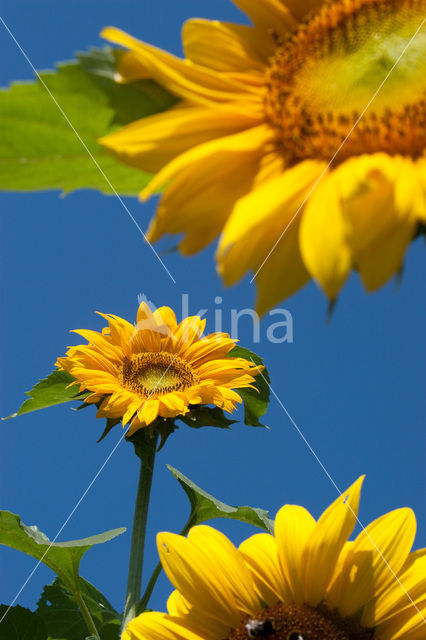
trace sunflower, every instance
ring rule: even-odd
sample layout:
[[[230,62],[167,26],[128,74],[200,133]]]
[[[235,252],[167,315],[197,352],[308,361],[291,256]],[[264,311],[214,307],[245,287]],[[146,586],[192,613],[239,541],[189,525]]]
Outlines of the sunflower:
[[[85,403],[99,403],[97,417],[122,418],[123,426],[130,421],[129,435],[153,422],[158,417],[171,418],[188,413],[191,405],[212,404],[231,413],[242,399],[233,389],[252,387],[256,375],[263,369],[240,357],[226,357],[235,346],[235,341],[225,333],[215,333],[202,337],[206,321],[197,316],[187,317],[178,325],[173,311],[168,307],[161,307],[153,312],[144,301],[138,309],[136,327],[120,317],[109,314],[99,314],[108,321],[108,325],[101,333],[90,330],[76,330],[89,344],[69,347],[65,357],[58,358],[56,365],[76,378],[75,384],[80,383],[80,391],[87,390],[93,392],[85,399]]]
[[[227,285],[235,284],[248,270],[254,272],[258,291],[257,307],[261,314],[314,278],[333,301],[353,268],[358,271],[368,292],[377,289],[401,268],[406,247],[426,222],[426,158],[425,153],[426,33],[423,24],[426,0],[233,0],[250,18],[252,26],[199,19],[188,20],[183,28],[184,60],[144,43],[111,26],[102,31],[104,37],[129,49],[118,61],[117,80],[128,83],[149,76],[182,100],[173,109],[134,122],[100,141],[124,162],[158,174],[141,194],[142,200],[166,187],[147,237],[154,242],[166,233],[185,234],[179,246],[182,254],[193,254],[220,235],[217,253],[218,269]]]
[[[130,622],[123,635],[123,640],[245,640],[253,638],[272,640],[418,640],[425,638],[426,586],[426,549],[409,553],[414,540],[416,524],[413,512],[406,508],[395,510],[373,521],[352,541],[347,541],[356,523],[362,477],[325,510],[317,522],[303,506],[285,505],[278,512],[275,523],[275,536],[264,533],[255,535],[244,541],[237,550],[225,536],[211,527],[203,525],[192,528],[187,538],[169,533],[159,533],[157,541],[163,568],[176,589],[168,599],[168,614],[153,612],[144,613]]]

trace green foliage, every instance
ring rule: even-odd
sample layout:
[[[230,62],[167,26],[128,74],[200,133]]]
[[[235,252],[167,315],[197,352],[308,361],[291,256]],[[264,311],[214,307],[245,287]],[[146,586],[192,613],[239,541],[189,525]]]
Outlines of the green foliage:
[[[64,371],[55,370],[46,378],[39,381],[30,391],[26,393],[29,397],[21,406],[16,413],[7,417],[12,418],[37,410],[60,404],[74,400],[81,400],[88,396],[90,392],[79,393],[78,389],[78,385],[69,386],[75,379],[71,375]]]
[[[186,530],[193,526],[214,518],[227,518],[241,521],[252,525],[262,529],[268,532],[273,532],[273,521],[268,517],[268,512],[262,509],[245,506],[238,507],[226,505],[201,489],[176,469],[167,464],[168,468],[181,485],[187,495],[191,505],[191,513],[186,528]]]
[[[125,85],[116,83],[113,78],[117,54],[110,48],[78,55],[78,61],[60,64],[57,71],[42,72],[36,82],[13,83],[9,89],[0,90],[0,190],[25,190],[60,189],[66,193],[79,188],[92,188],[111,195],[112,189],[89,154],[93,156],[117,192],[124,195],[136,195],[149,181],[152,175],[119,163],[113,156],[96,142],[99,138],[129,122],[167,109],[176,102],[175,98],[151,80],[145,80]],[[77,137],[72,127],[77,131],[87,149]],[[73,127],[66,120],[58,105],[66,115]],[[45,88],[51,92],[57,104]]]
[[[187,414],[183,416],[179,416],[179,419],[187,425],[193,428],[199,428],[209,426],[229,429],[231,425],[238,421],[234,420],[228,419],[220,408],[216,407],[211,407],[203,405],[194,405]]]
[[[42,562],[55,572],[74,593],[78,593],[79,588],[78,575],[78,569],[82,557],[93,545],[107,542],[125,531],[125,528],[120,528],[79,540],[64,542],[51,542],[46,535],[35,526],[27,526],[22,523],[19,516],[8,511],[0,511],[0,543],[27,554]]]
[[[265,367],[256,377],[254,383],[255,389],[248,388],[244,389],[238,389],[237,391],[242,398],[244,403],[245,415],[245,424],[249,426],[265,426],[258,419],[265,414],[268,406],[270,393],[269,386],[270,380],[268,372]],[[257,365],[263,365],[263,361],[258,355],[243,347],[236,346],[228,353],[228,357],[239,357],[251,361]]]
[[[47,631],[45,623],[40,616],[26,608],[19,606],[9,607],[6,605],[0,605],[0,640],[47,640]]]
[[[86,624],[74,596],[58,578],[52,584],[45,587],[38,603],[37,613],[47,627],[47,640],[81,640],[88,635]],[[79,583],[79,590],[95,624],[102,640],[119,640],[120,617],[105,597],[92,585],[81,577]]]

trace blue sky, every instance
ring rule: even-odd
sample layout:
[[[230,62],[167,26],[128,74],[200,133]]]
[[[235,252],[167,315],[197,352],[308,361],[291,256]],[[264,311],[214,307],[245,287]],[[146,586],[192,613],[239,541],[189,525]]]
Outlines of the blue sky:
[[[294,343],[271,344],[265,339],[269,318],[262,320],[260,344],[253,345],[250,320],[241,319],[239,337],[242,345],[255,350],[266,360],[276,394],[327,471],[342,491],[360,475],[367,474],[359,516],[363,523],[399,506],[413,507],[419,524],[415,547],[424,546],[426,528],[424,439],[424,245],[419,239],[408,249],[402,283],[391,282],[374,295],[367,295],[355,275],[344,288],[330,323],[326,320],[327,302],[313,282],[282,305],[293,317]],[[52,370],[55,359],[76,339],[67,332],[74,328],[102,329],[103,323],[94,310],[113,313],[134,321],[138,294],[145,294],[155,305],[170,305],[180,314],[182,292],[188,294],[191,314],[207,307],[208,328],[213,329],[214,311],[221,308],[224,330],[229,329],[231,310],[251,306],[255,293],[248,279],[225,291],[213,267],[214,246],[189,260],[168,251],[171,241],[156,246],[177,282],[174,286],[116,199],[85,190],[63,197],[53,191],[29,194],[3,193],[1,221],[1,416],[9,415],[21,404],[26,390]],[[180,531],[187,517],[186,497],[164,465],[171,464],[209,492],[227,503],[265,507],[273,514],[286,502],[305,505],[316,517],[336,496],[336,490],[318,461],[276,399],[272,397],[266,421],[270,431],[237,425],[229,432],[212,429],[194,431],[182,426],[157,457],[147,542],[146,579],[156,562],[155,535],[158,530]],[[95,419],[92,409],[77,413],[65,405],[1,423],[1,504],[53,538],[121,436],[119,426],[102,443],[96,444],[104,423]],[[73,58],[74,52],[102,44],[97,34],[109,23],[173,52],[180,53],[179,27],[187,17],[197,16],[241,21],[245,20],[229,0],[211,2],[162,0],[153,3],[100,1],[63,3],[4,0],[2,16],[37,69],[52,68],[55,62]],[[106,595],[119,611],[123,606],[138,463],[130,444],[122,442],[61,534],[62,541],[78,538],[125,525],[129,532],[104,546],[92,549],[83,560],[80,572]],[[0,602],[10,603],[36,562],[7,548],[0,548],[2,573],[8,577],[0,583]],[[2,87],[16,79],[29,80],[33,73],[1,25]],[[16,602],[31,608],[53,574],[41,566]],[[125,201],[140,225],[145,229],[156,205],[154,201],[142,205],[133,198]],[[215,521],[236,543],[254,532],[245,524]],[[150,607],[163,610],[171,587],[163,576],[155,591]],[[217,295],[224,299],[220,305],[214,302]]]

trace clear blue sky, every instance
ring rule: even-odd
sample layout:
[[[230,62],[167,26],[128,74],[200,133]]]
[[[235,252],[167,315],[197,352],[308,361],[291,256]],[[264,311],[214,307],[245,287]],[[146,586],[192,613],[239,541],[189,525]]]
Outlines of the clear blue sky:
[[[330,323],[326,321],[327,300],[313,283],[283,304],[294,317],[294,343],[275,345],[266,342],[267,317],[261,325],[262,344],[253,345],[249,321],[240,320],[240,343],[259,352],[269,367],[273,388],[338,486],[343,490],[362,473],[367,474],[359,516],[363,523],[402,505],[414,508],[418,523],[417,547],[424,545],[426,527],[424,437],[424,246],[420,239],[408,250],[402,284],[391,283],[373,295],[365,294],[357,277],[353,275],[342,294]],[[157,246],[178,284],[173,285],[115,198],[84,190],[63,198],[55,192],[1,195],[1,358],[1,416],[9,415],[21,404],[26,390],[52,370],[55,359],[76,339],[67,332],[73,328],[101,329],[103,325],[95,310],[113,313],[134,321],[139,292],[159,306],[165,304],[180,310],[182,292],[189,294],[191,314],[208,307],[208,324],[212,329],[216,296],[221,295],[224,331],[229,326],[230,309],[251,306],[255,295],[248,278],[230,291],[224,289],[213,268],[214,247],[188,260],[166,251],[171,241]],[[157,458],[147,543],[146,578],[158,559],[153,542],[158,530],[179,531],[188,516],[185,495],[164,465],[171,464],[224,502],[265,507],[273,514],[286,502],[305,505],[316,517],[336,496],[335,488],[274,397],[266,418],[270,431],[237,425],[230,433],[212,429],[194,431],[182,426]],[[53,538],[120,437],[119,426],[101,444],[96,444],[104,423],[95,420],[92,408],[77,414],[66,405],[1,423],[1,504]],[[97,34],[109,23],[176,53],[180,53],[180,26],[187,17],[196,16],[234,20],[244,19],[230,1],[160,0],[156,2],[77,0],[72,2],[4,0],[2,16],[38,70],[52,68],[55,62],[73,58],[73,52],[102,44]],[[131,527],[138,466],[131,444],[122,443],[64,530],[61,540],[80,538],[119,526]],[[120,538],[91,550],[82,561],[81,572],[122,611],[127,571],[130,531]],[[0,602],[10,603],[32,569],[36,561],[3,547]],[[1,86],[17,79],[30,80],[33,73],[0,24]],[[33,608],[43,586],[54,578],[50,570],[41,566],[21,595],[17,603]],[[143,205],[130,198],[126,203],[144,229],[154,210],[155,202]],[[237,542],[254,532],[246,525],[217,520],[216,524]],[[171,587],[163,577],[156,590],[150,606],[163,610]]]

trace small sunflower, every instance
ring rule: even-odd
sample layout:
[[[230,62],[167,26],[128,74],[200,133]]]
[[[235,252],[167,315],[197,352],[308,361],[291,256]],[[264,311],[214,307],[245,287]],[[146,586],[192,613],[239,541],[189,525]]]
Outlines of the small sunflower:
[[[360,478],[322,514],[317,522],[302,506],[286,505],[278,512],[275,523],[275,535],[257,534],[244,541],[237,550],[223,534],[205,525],[193,527],[186,538],[170,533],[158,534],[158,548],[164,570],[176,589],[168,599],[168,614],[156,612],[143,613],[128,624],[123,636],[123,640],[287,640],[419,640],[425,639],[426,587],[426,549],[410,552],[415,536],[416,522],[412,510],[404,508],[393,511],[372,522],[352,541],[347,541],[356,523],[362,478]]]
[[[120,317],[109,314],[99,314],[107,320],[109,326],[103,329],[101,333],[90,330],[75,330],[90,344],[69,347],[66,357],[58,358],[56,365],[76,378],[76,383],[80,383],[80,391],[89,390],[93,393],[85,399],[85,403],[100,403],[96,417],[122,418],[123,426],[130,421],[129,435],[153,422],[158,417],[171,418],[188,413],[191,405],[212,404],[229,412],[233,411],[241,398],[233,389],[252,387],[256,375],[263,369],[242,358],[226,356],[235,346],[235,341],[225,333],[215,333],[202,337],[206,321],[197,316],[187,317],[178,325],[173,310],[164,306],[152,312],[145,302],[138,309],[136,327]]]
[[[119,61],[117,78],[124,83],[150,76],[182,100],[169,111],[134,122],[100,141],[122,161],[158,174],[141,194],[144,199],[166,185],[148,237],[154,242],[166,233],[184,233],[180,251],[192,255],[220,235],[217,257],[218,269],[227,285],[235,284],[247,271],[254,271],[258,290],[257,309],[262,313],[303,286],[313,277],[333,301],[353,268],[358,270],[367,290],[376,290],[401,268],[405,250],[426,220],[426,31],[423,23],[426,13],[426,0],[233,0],[251,19],[253,27],[195,18],[183,26],[184,61],[140,41],[113,27],[103,30],[104,37],[129,49]]]

